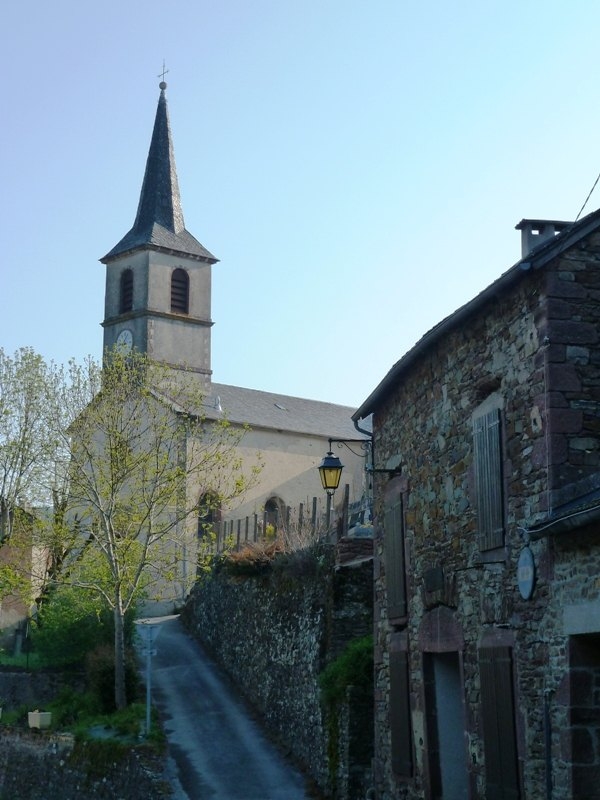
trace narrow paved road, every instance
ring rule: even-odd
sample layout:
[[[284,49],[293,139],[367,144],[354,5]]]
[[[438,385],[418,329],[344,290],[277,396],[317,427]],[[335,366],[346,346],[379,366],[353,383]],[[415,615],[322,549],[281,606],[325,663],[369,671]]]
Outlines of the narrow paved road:
[[[244,709],[243,705],[231,692],[201,648],[185,631],[177,618],[166,618],[162,621],[152,620],[152,627],[159,625],[155,641],[156,654],[152,659],[152,701],[161,710],[172,759],[170,765],[177,800],[303,800],[307,797],[303,777],[285,762]]]

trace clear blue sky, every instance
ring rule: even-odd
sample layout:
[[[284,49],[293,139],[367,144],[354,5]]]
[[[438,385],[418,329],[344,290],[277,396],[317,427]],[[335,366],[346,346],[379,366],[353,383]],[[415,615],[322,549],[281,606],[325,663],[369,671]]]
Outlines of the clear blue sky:
[[[34,1],[3,6],[0,45],[4,74],[0,157],[2,290],[0,296],[0,345],[10,352],[27,344],[55,361],[101,355],[104,269],[98,260],[129,230],[135,215],[158,96],[158,73],[166,59],[169,109],[186,226],[220,261],[213,272],[213,378],[219,382],[352,405],[361,404],[393,365],[426,331],[477,293],[520,258],[520,240],[514,225],[523,217],[574,220],[600,170],[599,3],[544,0],[431,0],[418,3],[393,0],[105,0],[101,4],[74,0]],[[600,206],[600,189],[593,194],[585,213]]]

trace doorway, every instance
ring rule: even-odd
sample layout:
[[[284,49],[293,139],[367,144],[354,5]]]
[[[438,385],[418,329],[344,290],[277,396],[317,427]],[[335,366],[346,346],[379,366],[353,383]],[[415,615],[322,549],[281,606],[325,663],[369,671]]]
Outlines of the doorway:
[[[570,706],[572,790],[573,797],[598,798],[598,776],[600,768],[600,693],[600,634],[588,634],[571,636],[569,642],[570,672]]]
[[[465,715],[459,655],[456,651],[445,653],[424,653],[424,664],[429,767],[431,795],[436,800],[464,800],[469,797],[469,788],[465,736]]]

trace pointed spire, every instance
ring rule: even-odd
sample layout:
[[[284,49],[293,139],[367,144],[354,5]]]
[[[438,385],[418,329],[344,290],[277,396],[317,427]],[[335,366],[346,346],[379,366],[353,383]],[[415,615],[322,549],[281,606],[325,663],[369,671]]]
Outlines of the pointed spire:
[[[185,229],[176,169],[165,91],[167,84],[163,81],[159,84],[160,94],[151,142],[147,160],[137,213],[133,227],[126,235],[101,261],[109,260],[128,251],[148,247],[179,252],[213,263],[218,260],[207,250]]]
[[[170,231],[177,234],[184,230],[184,223],[177,177],[165,91],[166,83],[160,82],[160,95],[137,213],[133,228],[139,231],[149,230],[155,222]]]

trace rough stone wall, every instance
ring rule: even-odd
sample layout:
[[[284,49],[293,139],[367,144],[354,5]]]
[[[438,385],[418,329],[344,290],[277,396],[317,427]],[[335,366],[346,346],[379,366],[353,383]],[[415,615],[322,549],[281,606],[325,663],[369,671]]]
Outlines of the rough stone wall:
[[[364,559],[341,566],[325,563],[315,572],[293,574],[293,570],[269,571],[260,576],[232,576],[223,571],[201,581],[195,588],[182,616],[186,625],[230,676],[262,719],[268,732],[287,750],[324,793],[331,796],[338,776],[347,781],[349,770],[358,766],[364,774],[363,783],[367,783],[373,746],[367,734],[363,738],[362,765],[343,763],[333,771],[328,749],[329,741],[328,724],[320,698],[318,676],[326,664],[336,656],[350,640],[372,632],[372,562]],[[356,735],[347,731],[340,734],[340,748],[347,752],[353,746],[356,760]],[[361,784],[353,772],[353,784]]]
[[[0,669],[0,706],[13,709],[26,705],[32,711],[35,707],[43,711],[44,704],[56,697],[65,684],[64,672],[47,670],[33,672],[21,670]],[[69,684],[71,688],[84,691],[84,680],[81,674],[73,672],[69,677]]]
[[[162,776],[161,760],[132,749],[105,762],[99,760],[98,753],[87,753],[85,745],[76,745],[55,735],[38,735],[22,733],[4,733],[0,738],[0,797],[9,800],[104,800],[158,800],[172,797],[172,790]]]
[[[395,392],[374,416],[375,450],[382,465],[390,456],[399,456],[407,482],[405,513],[408,615],[405,621],[387,620],[385,563],[381,519],[381,502],[376,503],[375,564],[376,783],[378,800],[426,797],[430,788],[422,652],[445,648],[439,637],[452,637],[449,624],[442,630],[423,629],[440,604],[447,608],[453,624],[465,639],[460,646],[466,723],[465,740],[470,785],[473,797],[486,797],[477,649],[483,640],[513,646],[520,772],[526,797],[545,797],[544,697],[556,697],[568,667],[567,638],[562,627],[562,603],[598,596],[599,584],[581,579],[599,568],[600,551],[595,547],[583,554],[575,548],[564,560],[564,569],[571,572],[570,591],[554,578],[554,550],[546,538],[531,543],[537,571],[536,589],[531,600],[522,600],[517,588],[517,560],[523,544],[522,529],[544,518],[568,482],[591,475],[599,466],[600,386],[598,242],[592,240],[543,271],[527,273],[509,294],[500,294],[467,323],[462,324],[414,363]],[[475,510],[471,419],[474,411],[493,394],[501,402],[505,511],[505,548],[487,555],[479,551]],[[398,780],[391,768],[389,649],[393,637],[404,636],[408,643],[415,767],[414,778]],[[550,706],[554,756],[566,750],[559,740],[569,713],[556,699]],[[424,577],[430,569],[442,567],[445,582],[442,594],[432,595],[425,590]],[[570,797],[569,768],[554,770],[554,800]],[[383,478],[376,485],[377,498],[382,496]],[[592,553],[591,567],[584,565]]]
[[[428,569],[441,567],[452,588],[444,602],[456,608],[455,619],[464,633],[463,667],[471,778],[478,796],[484,796],[482,743],[479,722],[479,690],[476,652],[482,625],[491,628],[504,625],[517,612],[514,581],[520,539],[516,527],[529,517],[531,499],[546,492],[545,475],[530,463],[531,448],[541,433],[536,424],[540,413],[534,398],[543,394],[543,369],[534,365],[540,347],[534,322],[540,287],[528,285],[509,301],[500,299],[468,327],[455,331],[416,364],[387,408],[376,417],[376,451],[382,464],[393,455],[399,455],[408,484],[405,512],[405,547],[407,558],[409,612],[406,626],[390,624],[387,619],[382,531],[377,525],[375,578],[377,642],[376,653],[376,760],[379,768],[378,785],[380,798],[422,797],[428,788],[422,653],[418,645],[421,621],[431,606],[424,588],[424,576]],[[526,482],[528,491],[506,507],[508,549],[492,563],[483,565],[478,545],[473,494],[472,453],[472,414],[490,395],[500,392],[503,398],[506,495],[514,481]],[[416,770],[413,781],[397,781],[392,771],[389,720],[389,672],[386,660],[392,634],[406,628],[409,644]],[[527,475],[520,475],[516,463],[528,459]],[[517,609],[530,617],[533,605]],[[541,600],[544,586],[538,586],[537,598]],[[428,641],[428,650],[436,645]]]
[[[571,499],[568,488],[599,470],[600,461],[600,237],[597,233],[581,246],[563,255],[554,270],[550,271],[545,286],[546,302],[539,307],[536,319],[540,340],[546,344],[546,379],[550,391],[548,397],[548,418],[551,453],[549,475],[553,506],[559,505]]]
[[[594,797],[597,793],[600,768],[600,604],[600,531],[592,527],[557,537],[550,542],[553,564],[553,579],[547,612],[544,616],[539,631],[539,639],[547,642],[547,668],[543,685],[544,701],[550,709],[553,798],[564,800],[573,797]],[[570,624],[567,617],[575,617]]]

